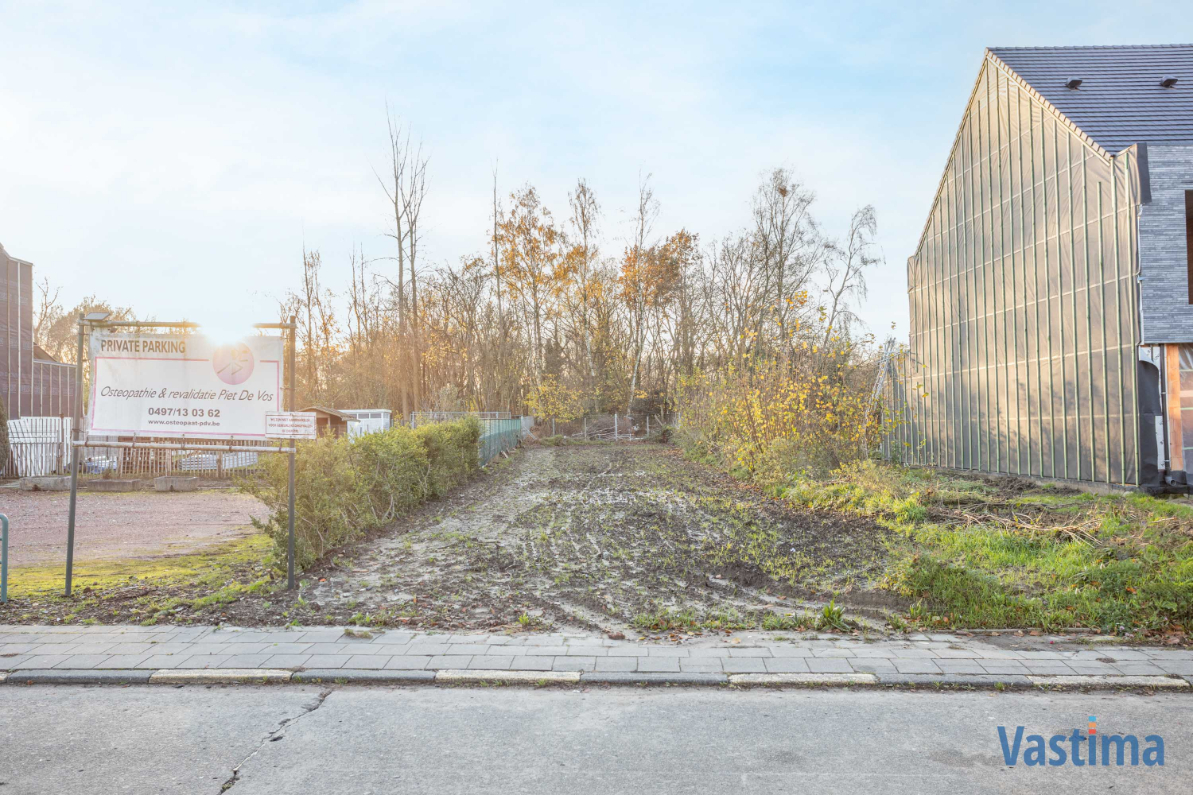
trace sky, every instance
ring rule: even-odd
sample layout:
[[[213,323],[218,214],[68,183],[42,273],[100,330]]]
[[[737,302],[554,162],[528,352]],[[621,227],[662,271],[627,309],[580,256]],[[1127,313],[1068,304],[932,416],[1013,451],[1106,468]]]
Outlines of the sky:
[[[829,236],[843,237],[855,208],[874,204],[883,263],[873,268],[861,317],[875,334],[907,335],[906,258],[913,253],[986,46],[1173,43],[1193,32],[1193,3],[1059,3],[629,3],[301,2],[228,3],[0,2],[0,244],[58,286],[68,307],[90,294],[158,320],[194,319],[229,334],[277,317],[278,298],[298,284],[303,247],[321,251],[325,283],[334,289],[349,282],[349,253],[358,246],[380,271],[392,267],[386,201],[374,173],[386,167],[386,105],[422,140],[429,157],[423,267],[487,251],[493,169],[503,196],[529,182],[562,221],[575,179],[585,177],[602,205],[606,254],[622,250],[639,180],[648,174],[661,210],[655,229],[662,235],[686,227],[707,243],[748,225],[750,197],[766,171],[787,166],[816,194],[815,212]]]

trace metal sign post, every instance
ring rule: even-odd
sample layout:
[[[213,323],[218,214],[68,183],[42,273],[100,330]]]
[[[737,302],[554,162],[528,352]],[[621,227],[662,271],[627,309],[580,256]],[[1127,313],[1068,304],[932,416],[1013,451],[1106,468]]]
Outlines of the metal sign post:
[[[68,535],[65,580],[65,594],[68,598],[72,593],[73,560],[76,520],[76,505],[77,501],[79,441],[81,431],[82,383],[85,317],[80,316],[78,320],[78,338],[75,374],[75,402],[72,426],[71,465],[71,483],[69,504]]]
[[[10,523],[8,518],[5,514],[0,514],[0,603],[7,603],[8,540]]]
[[[287,589],[292,590],[296,589],[295,574],[295,481],[296,437],[291,437],[288,452],[288,513],[287,566]],[[256,329],[283,329],[289,331],[289,348],[287,356],[287,365],[289,372],[289,387],[287,397],[287,411],[293,414],[295,410],[296,390],[296,317],[292,315],[288,324],[255,324]]]
[[[288,542],[287,565],[287,588],[292,591],[296,588],[294,568],[295,564],[295,489],[296,440],[291,438],[288,466]],[[295,316],[290,317],[290,347],[288,355],[288,362],[290,386],[287,403],[288,409],[292,414],[295,410],[296,382],[295,352],[296,348],[296,329]]]

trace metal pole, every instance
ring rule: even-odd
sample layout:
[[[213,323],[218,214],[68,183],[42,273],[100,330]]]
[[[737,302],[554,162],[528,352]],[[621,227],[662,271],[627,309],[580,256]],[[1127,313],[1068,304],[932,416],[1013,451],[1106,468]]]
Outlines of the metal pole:
[[[78,460],[80,448],[77,444],[82,424],[82,375],[84,364],[84,321],[81,315],[78,321],[77,354],[76,360],[74,417],[72,431],[71,476],[71,486],[69,504],[67,550],[64,595],[68,597],[72,595],[73,561],[76,521],[78,474]]]
[[[296,588],[294,567],[295,561],[295,474],[296,440],[291,439],[288,457],[288,544],[287,567],[287,589],[292,590]],[[295,359],[296,337],[295,316],[290,317],[290,347],[288,357],[289,379],[289,391],[287,397],[288,411],[295,412],[296,378]]]
[[[618,442],[619,434],[619,414],[615,412],[614,440]]]
[[[8,553],[9,521],[8,517],[4,514],[0,514],[0,603],[7,603]]]

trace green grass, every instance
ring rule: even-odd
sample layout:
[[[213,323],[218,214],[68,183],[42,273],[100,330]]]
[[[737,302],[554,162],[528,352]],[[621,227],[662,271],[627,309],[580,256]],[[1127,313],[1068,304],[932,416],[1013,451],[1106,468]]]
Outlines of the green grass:
[[[869,516],[898,534],[892,545],[892,564],[881,585],[914,601],[907,618],[918,626],[989,628],[1003,627],[1094,628],[1107,632],[1193,630],[1193,507],[1181,502],[1131,493],[1108,495],[1063,492],[1055,487],[1034,488],[1017,495],[1000,494],[996,482],[924,469],[909,469],[867,462],[841,469],[831,481],[798,480],[780,491],[783,497],[799,504]]]
[[[261,561],[272,550],[270,539],[263,534],[255,533],[246,537],[196,553],[157,557],[75,562],[72,586],[79,592],[104,591],[131,585],[161,585],[207,583],[222,588],[232,570],[240,566]],[[45,566],[25,566],[11,568],[9,572],[9,597],[15,599],[38,597],[52,597],[64,588],[64,564]],[[215,591],[207,599],[218,600],[219,591]]]

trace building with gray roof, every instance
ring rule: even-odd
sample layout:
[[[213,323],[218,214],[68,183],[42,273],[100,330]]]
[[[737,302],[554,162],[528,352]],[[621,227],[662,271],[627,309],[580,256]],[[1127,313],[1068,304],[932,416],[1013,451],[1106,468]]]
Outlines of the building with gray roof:
[[[1126,485],[1184,487],[1187,457],[1193,459],[1193,104],[1193,45],[993,48],[986,51],[914,255],[907,260],[911,320],[909,354],[893,387],[887,454],[909,462],[985,472]]]

